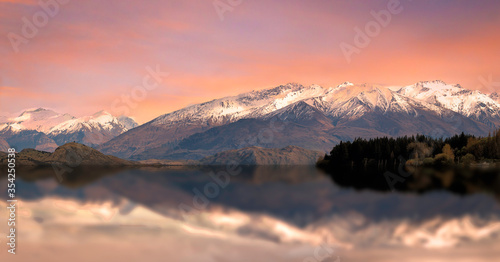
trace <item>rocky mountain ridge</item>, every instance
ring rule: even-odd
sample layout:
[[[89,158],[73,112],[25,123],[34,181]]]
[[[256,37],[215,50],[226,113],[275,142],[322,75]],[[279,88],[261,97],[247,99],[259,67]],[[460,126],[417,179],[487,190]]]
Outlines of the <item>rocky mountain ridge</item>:
[[[105,111],[101,111],[93,115],[76,118],[68,114],[60,114],[50,109],[38,108],[26,110],[17,117],[11,118],[4,118],[3,123],[0,123],[0,137],[9,145],[20,151],[25,148],[34,148],[51,152],[60,145],[73,141],[82,143],[91,146],[96,146],[105,142],[137,126],[137,124],[133,119],[124,116],[120,117],[116,117]]]
[[[458,85],[450,85],[440,81],[429,81],[401,87],[386,87],[378,85],[343,83],[335,87],[325,88],[317,85],[305,86],[293,83],[272,88],[218,99],[184,108],[158,117],[103,144],[99,148],[105,152],[125,158],[138,159],[158,158],[175,159],[199,159],[218,152],[250,146],[259,146],[269,148],[280,148],[290,145],[300,146],[306,149],[324,151],[341,140],[351,140],[357,137],[365,137],[410,135],[418,133],[436,137],[449,136],[462,132],[478,135],[485,135],[500,124],[500,103],[494,99],[494,95],[466,89]],[[260,135],[266,131],[271,138],[248,144],[243,141]],[[282,122],[288,123],[285,130],[267,131]]]

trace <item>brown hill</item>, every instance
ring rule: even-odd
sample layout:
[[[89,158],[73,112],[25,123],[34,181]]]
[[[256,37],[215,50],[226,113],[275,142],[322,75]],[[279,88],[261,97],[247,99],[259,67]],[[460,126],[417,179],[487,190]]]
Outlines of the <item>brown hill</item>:
[[[126,166],[137,165],[136,162],[125,160],[112,156],[106,155],[90,147],[77,143],[68,143],[59,147],[52,153],[30,149],[25,149],[16,154],[16,164],[23,166],[40,166],[56,164],[60,164],[71,167],[82,166]],[[0,155],[0,165],[7,165],[7,155]]]
[[[324,156],[324,153],[317,151],[305,149],[295,146],[289,146],[279,149],[272,148],[250,147],[241,149],[225,151],[214,155],[203,158],[200,162],[204,165],[226,165],[230,163],[235,163],[241,165],[314,165],[318,159]]]

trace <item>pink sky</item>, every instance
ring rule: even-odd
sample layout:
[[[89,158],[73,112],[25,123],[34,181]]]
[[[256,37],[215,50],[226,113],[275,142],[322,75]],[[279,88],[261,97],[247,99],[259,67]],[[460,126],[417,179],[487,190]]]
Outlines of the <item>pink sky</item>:
[[[68,0],[44,26],[39,27],[36,35],[18,46],[19,52],[15,53],[7,34],[12,33],[22,36],[23,17],[31,20],[35,14],[44,11],[37,1],[0,0],[0,116],[35,107],[46,107],[77,116],[89,115],[102,109],[113,111],[113,102],[125,95],[130,95],[134,87],[140,85],[147,74],[146,67],[159,67],[170,74],[127,112],[141,123],[188,105],[256,89],[267,88],[290,82],[297,82],[305,85],[318,84],[325,87],[334,86],[345,81],[391,85],[408,85],[419,81],[440,79],[450,83],[458,83],[469,89],[480,89],[488,93],[494,90],[482,84],[481,78],[487,79],[491,76],[494,82],[500,82],[500,33],[500,2],[492,0],[477,1],[445,0],[401,1],[402,12],[392,15],[390,23],[371,39],[370,44],[351,57],[352,61],[348,63],[340,47],[341,42],[354,44],[355,27],[364,28],[366,24],[374,19],[369,12],[386,10],[389,0],[364,1],[360,0],[316,1],[283,0],[279,1],[245,0],[224,14],[224,21],[220,20],[212,1],[126,1]]]

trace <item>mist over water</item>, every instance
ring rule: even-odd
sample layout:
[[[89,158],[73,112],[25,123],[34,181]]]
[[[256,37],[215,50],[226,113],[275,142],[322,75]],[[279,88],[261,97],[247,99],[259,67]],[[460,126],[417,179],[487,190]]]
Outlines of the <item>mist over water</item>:
[[[436,170],[434,176],[422,176],[430,170],[415,173],[393,191],[382,188],[383,182],[365,183],[362,176],[375,176],[373,172],[340,172],[336,175],[326,175],[314,167],[293,166],[289,167],[245,167],[220,186],[214,178],[222,169],[209,167],[197,168],[188,167],[125,169],[81,168],[58,180],[51,169],[19,170],[17,186],[20,201],[18,213],[19,225],[19,255],[9,257],[9,261],[102,261],[363,261],[484,261],[494,261],[500,254],[500,223],[499,180],[490,174],[482,181],[464,181],[455,170]],[[0,187],[6,189],[6,181],[1,180]],[[3,218],[6,208],[2,203],[1,210]],[[1,229],[5,234],[7,227],[2,225]]]

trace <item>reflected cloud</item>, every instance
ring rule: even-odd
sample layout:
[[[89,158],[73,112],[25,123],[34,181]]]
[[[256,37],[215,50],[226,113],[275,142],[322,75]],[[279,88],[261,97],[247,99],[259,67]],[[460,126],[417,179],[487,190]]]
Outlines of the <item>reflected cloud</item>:
[[[330,247],[334,250],[333,261],[339,257],[341,261],[400,261],[392,258],[409,257],[423,261],[455,261],[458,253],[463,260],[486,261],[500,254],[500,208],[498,202],[490,196],[483,194],[460,196],[441,191],[420,195],[404,193],[390,193],[337,187],[329,178],[312,167],[297,170],[274,168],[267,169],[257,168],[246,169],[239,175],[231,178],[230,184],[204,209],[186,216],[178,205],[192,200],[192,189],[211,181],[208,174],[213,168],[104,170],[82,171],[78,174],[88,176],[69,178],[65,184],[54,184],[50,174],[39,170],[18,181],[21,196],[19,214],[21,243],[26,249],[12,261],[24,261],[37,252],[40,261],[53,259],[53,254],[40,248],[48,245],[61,251],[60,259],[91,249],[113,254],[112,258],[85,256],[96,261],[122,261],[141,256],[150,261],[160,261],[168,251],[170,261],[302,261],[313,256],[318,247]],[[2,202],[0,215],[4,215],[6,208]]]

